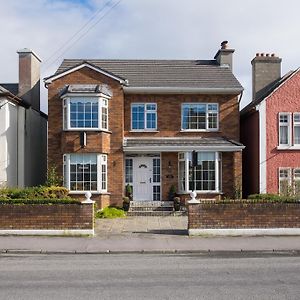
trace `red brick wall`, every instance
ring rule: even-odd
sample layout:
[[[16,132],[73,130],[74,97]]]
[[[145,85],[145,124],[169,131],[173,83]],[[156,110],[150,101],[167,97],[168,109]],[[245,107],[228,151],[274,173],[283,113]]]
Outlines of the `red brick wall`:
[[[188,228],[191,229],[238,228],[300,228],[300,203],[253,203],[247,202],[225,203],[220,203],[212,202],[210,203],[205,203],[189,205],[188,208]]]
[[[300,72],[299,72],[291,78],[285,83],[266,100],[266,117],[267,139],[266,143],[267,179],[267,193],[278,193],[278,168],[283,167],[296,168],[300,168],[300,150],[277,150],[278,142],[278,112],[300,112]]]
[[[147,95],[133,95],[125,95],[125,105],[124,109],[125,121],[125,136],[131,137],[138,136],[155,136],[159,137],[164,136],[175,137],[186,136],[209,137],[222,136],[239,141],[239,109],[237,96],[229,95]],[[219,121],[220,127],[218,132],[181,132],[181,104],[191,102],[219,103]],[[158,127],[158,132],[147,132],[143,133],[137,132],[130,132],[131,128],[131,103],[135,103],[140,102],[144,103],[149,102],[157,103]]]
[[[124,102],[123,91],[119,83],[99,73],[88,68],[83,68],[56,80],[48,86],[48,163],[56,165],[61,176],[63,171],[63,154],[68,153],[83,153],[87,152],[94,153],[108,153],[108,191],[110,194],[110,204],[118,204],[122,203],[122,195],[124,190],[123,169],[123,151],[122,153],[124,120],[123,111]],[[82,149],[79,144],[79,132],[69,131],[63,131],[63,121],[62,100],[59,96],[59,92],[68,84],[107,84],[111,89],[113,94],[112,98],[108,101],[109,107],[109,130],[111,133],[92,131],[87,132],[87,146]],[[93,194],[93,198],[97,203],[100,208],[109,202],[106,195]],[[71,196],[75,198],[78,196]]]
[[[50,229],[54,230],[81,229],[93,229],[93,205],[89,204],[79,204],[62,204],[40,205],[37,204],[33,205],[25,204],[27,205],[14,205],[10,204],[0,205],[0,229],[16,229],[20,230],[25,229]]]

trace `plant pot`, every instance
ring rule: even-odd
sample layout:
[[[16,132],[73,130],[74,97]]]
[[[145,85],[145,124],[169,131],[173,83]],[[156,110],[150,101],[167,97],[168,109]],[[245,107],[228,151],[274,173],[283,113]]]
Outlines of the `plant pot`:
[[[123,207],[124,211],[128,211],[130,207],[130,203],[126,202],[123,202]]]

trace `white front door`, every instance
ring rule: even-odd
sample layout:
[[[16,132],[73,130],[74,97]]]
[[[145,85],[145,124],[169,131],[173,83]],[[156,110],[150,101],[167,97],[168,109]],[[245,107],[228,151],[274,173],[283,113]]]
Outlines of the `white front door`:
[[[149,157],[135,157],[133,160],[133,199],[136,201],[144,201],[151,200],[153,199],[152,194],[152,173],[153,175],[152,164],[153,158]]]

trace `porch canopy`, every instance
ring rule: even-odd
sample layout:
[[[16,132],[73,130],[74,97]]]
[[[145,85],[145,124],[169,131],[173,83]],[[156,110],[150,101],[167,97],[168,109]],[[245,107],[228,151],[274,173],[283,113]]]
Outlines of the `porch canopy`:
[[[123,144],[123,148],[124,152],[171,152],[190,151],[194,150],[199,151],[211,151],[230,152],[241,151],[246,147],[238,142],[221,137],[155,137],[150,138],[136,137],[128,137],[124,139]]]

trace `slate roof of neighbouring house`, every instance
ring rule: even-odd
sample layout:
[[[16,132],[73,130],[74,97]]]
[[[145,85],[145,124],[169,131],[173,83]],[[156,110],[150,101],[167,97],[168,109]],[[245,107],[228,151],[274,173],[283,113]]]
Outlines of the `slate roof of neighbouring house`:
[[[166,137],[162,138],[134,138],[126,137],[124,139],[123,146],[124,150],[132,148],[146,149],[154,147],[162,147],[164,146],[172,148],[180,148],[187,147],[191,149],[204,148],[219,148],[238,149],[236,148],[243,149],[244,145],[238,142],[221,137],[201,138],[203,137],[195,138],[196,137],[190,138],[183,137],[181,138],[171,138]]]
[[[300,68],[298,68],[298,69],[294,71],[290,71],[280,78],[274,82],[269,86],[267,88],[258,98],[251,102],[240,111],[241,115],[243,115],[247,113],[252,110],[255,106],[262,102],[265,98],[272,94],[272,93],[289,79],[300,70]]]
[[[19,88],[18,83],[0,83],[0,86],[13,94],[16,95],[18,94],[18,90]]]
[[[60,66],[54,75],[46,78],[47,79],[63,73],[84,63],[86,63],[119,77],[128,80],[128,87],[169,87],[198,88],[206,88],[210,89],[219,88],[243,90],[241,85],[228,67],[220,66],[216,60],[103,60],[93,59],[89,60],[79,59],[65,59]]]

